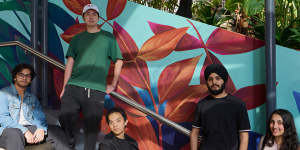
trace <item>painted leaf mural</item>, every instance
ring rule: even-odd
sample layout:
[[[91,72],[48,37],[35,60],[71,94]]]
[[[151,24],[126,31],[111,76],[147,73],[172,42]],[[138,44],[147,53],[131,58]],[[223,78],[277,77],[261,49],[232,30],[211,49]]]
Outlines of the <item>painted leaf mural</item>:
[[[120,76],[129,83],[133,85],[142,89],[149,89],[150,87],[150,83],[148,67],[146,62],[145,61],[138,58],[135,59],[131,61],[125,61],[123,66],[122,69]]]
[[[203,46],[199,40],[193,36],[189,34],[186,33],[178,43],[176,46],[175,51],[180,51],[189,50],[193,49],[202,48]],[[175,29],[175,27],[160,24],[148,21],[148,23],[151,29],[154,34],[159,34],[166,31],[173,29]]]
[[[113,0],[104,2],[107,6],[98,5],[100,9],[106,7],[107,21],[103,19],[108,28],[113,28],[113,32],[121,49],[124,60],[124,65],[121,74],[117,92],[130,98],[148,108],[189,129],[192,127],[190,122],[193,118],[193,112],[197,102],[207,95],[208,93],[203,74],[205,67],[211,63],[227,64],[225,57],[235,54],[235,57],[240,57],[237,54],[247,53],[264,46],[263,42],[217,28],[210,27],[210,28],[197,24],[189,26],[195,30],[190,30],[183,28],[175,21],[168,22],[168,25],[163,25],[164,21],[157,19],[145,18],[152,21],[142,22],[137,18],[123,18],[120,14],[132,8],[132,4],[126,6],[126,1]],[[187,139],[184,135],[185,140],[179,144],[178,139],[175,140],[177,132],[172,130],[150,117],[138,111],[117,99],[111,98],[110,102],[119,107],[126,109],[129,117],[128,134],[137,140],[141,150],[148,149],[189,149],[189,144]],[[49,4],[50,33],[58,33],[57,29],[62,30],[61,38],[69,43],[73,36],[85,30],[85,25],[80,25],[79,16],[72,17],[65,8],[55,5],[56,1],[52,0]],[[262,105],[265,101],[264,95],[265,90],[263,84],[251,85],[238,89],[234,84],[241,81],[230,78],[227,86],[226,91],[242,99],[246,103],[249,110],[254,109]],[[23,56],[23,52],[17,48],[11,47],[10,50],[4,49],[6,51],[10,51],[13,53],[2,53],[3,48],[1,46],[0,67],[0,87],[7,85],[11,80],[9,75],[12,67],[19,62],[27,61],[27,56]],[[50,46],[56,45],[51,48],[49,56],[64,63],[64,58],[60,39],[55,34],[51,34],[51,41]],[[21,40],[27,44],[31,44],[16,32],[7,32],[12,28],[6,27],[5,20],[0,21],[1,30],[0,35],[0,41],[17,40]],[[29,5],[28,1],[12,1],[0,2],[0,11],[4,10],[3,3],[10,4],[10,6],[5,8],[7,11],[12,10],[22,11],[28,14]],[[63,3],[75,14],[80,15],[84,5],[91,2],[91,1],[64,0]],[[57,94],[60,93],[63,76],[63,72],[57,68],[53,68],[53,80],[55,84]],[[294,98],[296,102],[298,109],[300,108],[299,101],[299,92],[293,91]],[[109,132],[108,127],[104,119],[102,119],[102,131],[105,133]],[[150,38],[143,41],[136,36],[136,32]],[[147,33],[136,28],[141,26],[145,29],[150,29],[152,33]],[[185,56],[190,55],[190,60],[177,59],[184,55]],[[159,74],[152,69],[156,67],[161,68],[162,72]],[[207,29],[212,29],[211,35],[205,35]],[[192,77],[195,77],[197,82],[190,83]],[[177,57],[175,63],[170,55]],[[132,20],[134,20],[135,26],[130,26]],[[111,24],[112,20],[120,16],[117,20]],[[201,69],[200,74],[198,70],[195,74],[195,69]],[[103,1],[92,1],[102,4]],[[186,20],[182,19],[181,22],[186,23]],[[201,53],[206,54],[199,58]],[[198,33],[194,37],[192,33]],[[137,30],[128,30],[132,28]],[[25,31],[24,34],[30,34]],[[156,23],[152,22],[154,19]]]
[[[123,57],[123,60],[128,61],[135,59],[139,50],[135,42],[126,30],[121,27],[118,23],[114,21],[113,28],[114,26],[114,30],[113,33],[115,36],[122,53]]]
[[[148,61],[152,61],[161,59],[169,55],[175,48],[177,44],[180,40],[185,34],[188,28],[187,27],[183,27],[185,28],[174,29],[158,34],[155,35],[145,42],[140,50],[138,54],[138,57],[144,60]]]
[[[63,0],[64,3],[66,7],[74,13],[78,15],[81,15],[82,13],[83,8],[86,4],[90,4],[92,2],[89,0]]]
[[[11,83],[12,79],[11,74],[12,68],[16,65],[20,63],[29,63],[30,59],[30,57],[26,55],[22,49],[16,46],[12,46],[10,47],[0,47],[0,68],[0,88],[7,86]],[[0,18],[0,28],[5,30],[1,30],[0,35],[0,42],[13,41],[18,40],[20,41],[28,44],[29,42],[20,32]]]
[[[158,90],[159,102],[162,103],[166,100],[170,99],[171,98],[178,93],[184,91],[186,87],[187,87],[191,80],[196,66],[201,56],[196,56],[198,57],[183,60],[178,62],[176,62],[166,67],[161,74],[158,81]]]
[[[106,11],[107,19],[107,20],[111,20],[116,18],[117,17],[121,14],[125,7],[126,6],[127,0],[109,0],[108,3]]]
[[[248,110],[255,108],[265,103],[266,101],[266,88],[264,84],[257,84],[259,85],[250,86],[242,88],[236,91],[233,95],[243,100],[246,104]]]
[[[181,122],[189,122],[193,120],[194,112],[193,110],[196,108],[196,103],[203,98],[208,95],[208,90],[206,85],[202,84],[198,85],[193,85],[185,87],[185,90],[178,94],[167,102],[166,104],[165,111],[165,116],[172,121],[180,123]]]
[[[206,43],[207,48],[218,54],[226,55],[231,54],[238,54],[248,52],[264,46],[264,42],[260,40],[248,37],[244,35],[238,34],[240,33],[230,32],[221,28],[216,28],[210,36]]]
[[[67,30],[66,29],[62,35],[61,33],[61,37],[65,42],[69,43],[73,37],[77,34],[82,32],[86,30],[86,25],[85,23],[81,23],[79,24],[75,24],[70,27]]]
[[[296,91],[293,91],[293,95],[297,105],[298,111],[300,114],[300,93]]]
[[[144,106],[146,106],[145,105],[142,99],[136,90],[127,82],[121,78],[119,80],[117,91],[119,93]],[[115,99],[115,101],[116,103],[127,111],[133,114],[138,116],[142,116],[145,117],[146,115],[138,110],[128,105],[123,102],[121,102],[117,99]]]

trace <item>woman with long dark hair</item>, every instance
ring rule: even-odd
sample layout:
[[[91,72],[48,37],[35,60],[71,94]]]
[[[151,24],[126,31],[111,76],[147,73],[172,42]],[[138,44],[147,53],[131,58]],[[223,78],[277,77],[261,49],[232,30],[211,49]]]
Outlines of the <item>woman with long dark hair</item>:
[[[298,139],[295,126],[294,120],[292,115],[289,111],[282,109],[278,109],[274,111],[273,111],[270,117],[269,118],[268,123],[266,129],[266,134],[263,138],[262,136],[259,146],[259,150],[300,150],[300,148],[298,145]]]

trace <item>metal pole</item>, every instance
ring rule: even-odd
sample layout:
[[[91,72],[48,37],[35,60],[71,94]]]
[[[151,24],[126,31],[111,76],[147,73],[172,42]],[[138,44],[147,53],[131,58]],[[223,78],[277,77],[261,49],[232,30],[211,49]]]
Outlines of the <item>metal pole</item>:
[[[276,51],[275,30],[275,19],[276,21],[275,14],[275,1],[273,0],[265,0],[265,23],[266,21],[265,30],[265,34],[266,48],[265,46],[266,56],[266,88],[267,94],[266,108],[266,112],[267,118],[269,117],[272,112],[276,109]]]
[[[47,56],[48,54],[48,0],[43,0],[42,9],[42,53]],[[47,106],[48,104],[48,81],[48,66],[46,61],[43,61],[42,64],[42,80],[41,78],[42,86],[42,104],[43,106]]]
[[[38,0],[32,0],[31,3],[31,47],[36,50],[38,49]],[[38,76],[32,81],[31,86],[31,92],[36,95],[39,93],[37,92],[38,86]],[[32,64],[34,69],[37,74],[38,72],[37,67],[38,69],[37,63],[37,59],[34,57],[32,57]]]

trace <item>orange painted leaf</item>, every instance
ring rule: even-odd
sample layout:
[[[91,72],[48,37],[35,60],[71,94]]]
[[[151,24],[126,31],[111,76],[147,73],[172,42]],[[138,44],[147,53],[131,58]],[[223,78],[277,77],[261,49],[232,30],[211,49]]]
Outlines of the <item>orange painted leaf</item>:
[[[195,49],[199,48],[203,48],[203,46],[199,40],[193,36],[187,33],[186,33],[178,43],[175,49],[175,51],[181,51]],[[175,27],[160,24],[148,21],[149,25],[151,29],[154,34],[159,34],[166,31],[173,29],[175,29]]]
[[[261,47],[265,45],[263,41],[253,38],[248,37],[244,35],[226,30],[221,28],[216,28],[213,32],[208,39],[206,43],[207,48],[218,54],[224,55],[237,54],[248,52],[256,49]]]
[[[120,26],[117,22],[114,21],[113,25],[114,29],[113,33],[115,36],[122,53],[124,61],[125,60],[132,60],[136,58],[138,52],[138,48],[135,42],[126,30]]]
[[[121,14],[125,7],[126,6],[127,0],[109,0],[108,3],[106,11],[107,19],[107,20],[111,20],[116,18],[117,17]]]
[[[127,82],[120,77],[119,80],[118,84],[117,89],[116,91],[120,94],[127,97],[132,100],[144,106],[145,106],[143,101],[142,99],[136,90]],[[138,116],[146,116],[145,114],[136,109],[131,106],[128,105],[122,101],[116,98],[112,97],[115,103],[123,108],[127,111],[132,113]]]
[[[178,93],[185,90],[185,89],[189,84],[193,76],[194,71],[201,56],[197,56],[197,57],[187,59],[176,62],[166,67],[162,72],[159,78],[158,83],[158,91],[159,103],[161,104],[166,100],[170,99],[171,98]]]
[[[84,23],[80,23],[82,24],[75,24],[70,27],[66,30],[65,30],[63,34],[61,34],[62,39],[66,42],[69,43],[71,40],[75,35],[84,31],[86,31],[86,24]]]
[[[202,84],[206,84],[205,75],[204,77],[204,72],[207,66],[211,64],[209,61],[208,57],[210,57],[214,64],[221,64],[223,65],[217,57],[215,56],[210,52],[208,52],[208,54],[205,59],[203,66],[200,73],[200,83]],[[229,74],[226,86],[226,91],[227,93],[231,93],[231,94],[235,92],[236,90],[235,86]]]
[[[133,61],[124,61],[124,63],[120,76],[130,84],[134,86],[138,87],[142,89],[147,89],[147,87],[150,87],[150,83],[148,67],[146,62],[138,58]]]
[[[180,123],[181,122],[188,122],[193,120],[194,116],[194,110],[196,107],[197,102],[203,98],[208,95],[208,90],[206,85],[205,84],[202,84],[198,85],[194,85],[186,87],[185,90],[179,93],[175,97],[171,99],[166,103],[165,112],[165,116],[172,121]]]
[[[83,7],[86,5],[91,3],[90,0],[63,0],[64,3],[67,8],[76,14],[81,15],[82,13]]]
[[[250,86],[242,88],[236,91],[233,95],[243,100],[246,104],[248,110],[255,108],[265,103],[266,101],[266,89],[265,84],[257,84],[259,85]]]
[[[130,115],[128,115],[129,124],[128,122],[126,133],[130,136],[134,138],[138,143],[139,149],[142,150],[157,150],[161,149],[161,148],[158,143],[156,133],[155,135],[155,131],[152,126],[152,125],[149,120],[145,117],[134,117]]]
[[[138,54],[138,57],[144,60],[148,61],[152,61],[161,59],[169,55],[176,47],[176,46],[183,36],[185,35],[188,28],[189,27],[183,27],[185,28],[174,29],[158,34],[157,34],[153,36],[148,40],[144,43]]]

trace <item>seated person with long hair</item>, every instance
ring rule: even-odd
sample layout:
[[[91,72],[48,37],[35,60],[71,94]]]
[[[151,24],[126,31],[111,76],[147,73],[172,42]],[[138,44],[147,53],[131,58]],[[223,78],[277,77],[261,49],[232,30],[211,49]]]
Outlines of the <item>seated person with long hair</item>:
[[[292,114],[288,111],[283,109],[279,109],[274,111],[273,111],[269,118],[268,123],[266,127],[266,135],[262,137],[259,146],[259,150],[300,150],[299,144],[294,121]]]
[[[128,122],[126,114],[124,110],[120,108],[113,108],[109,110],[106,115],[106,120],[109,127],[111,131],[109,134],[105,135],[104,140],[99,145],[99,150],[138,150],[138,145],[136,141],[125,133],[125,129]]]

